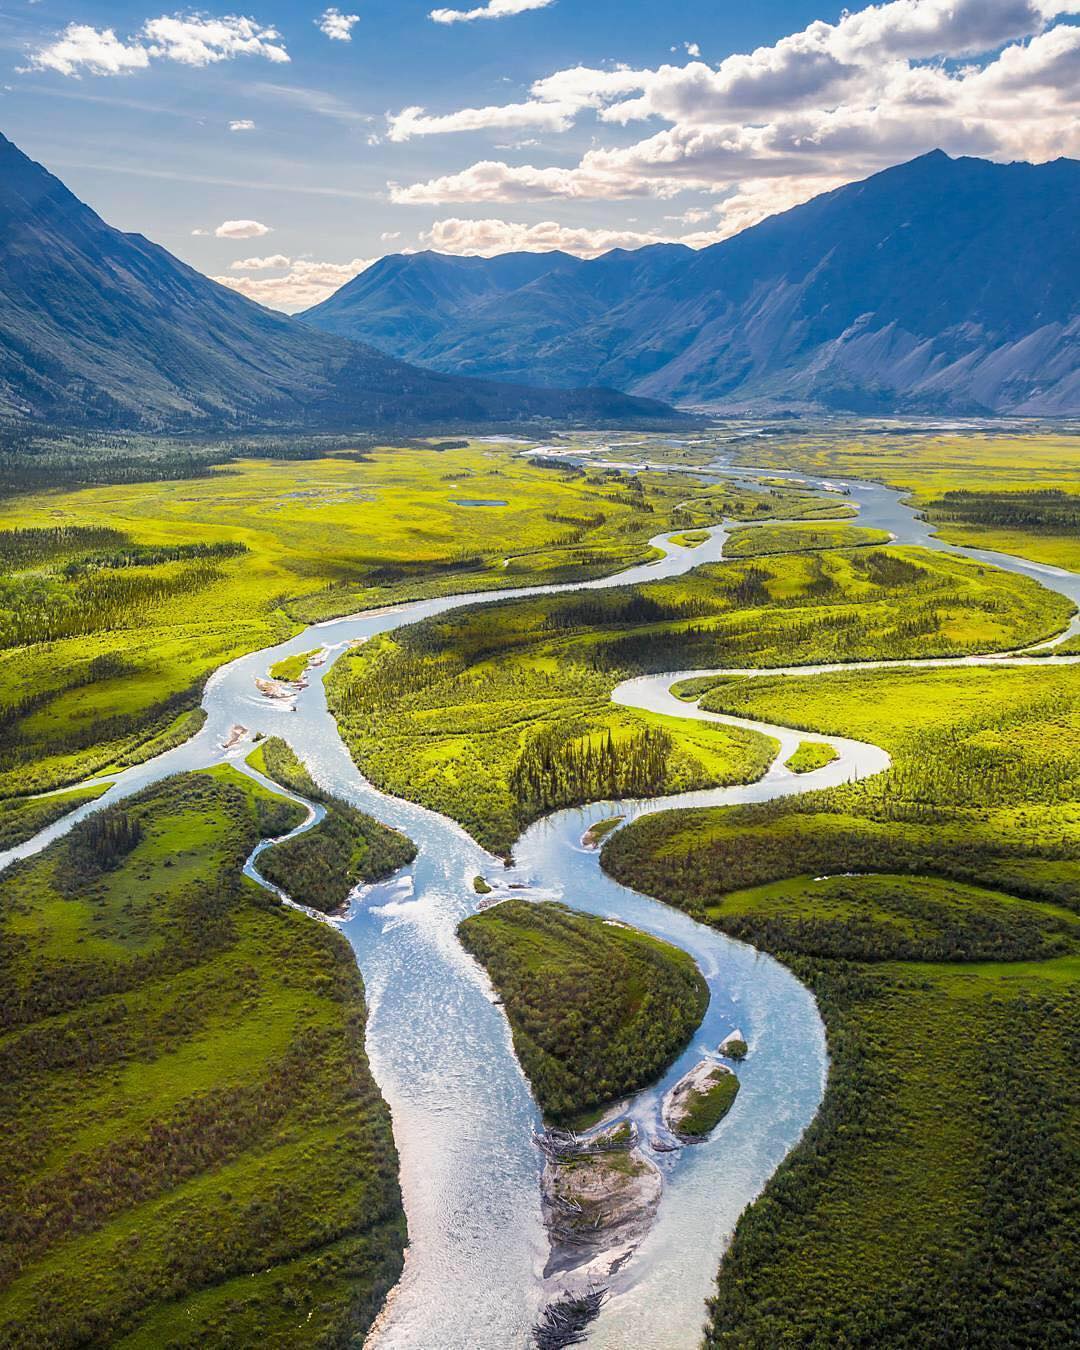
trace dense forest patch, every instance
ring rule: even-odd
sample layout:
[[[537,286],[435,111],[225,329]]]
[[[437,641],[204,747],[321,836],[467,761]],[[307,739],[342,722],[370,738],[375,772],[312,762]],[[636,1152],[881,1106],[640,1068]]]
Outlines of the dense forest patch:
[[[603,1106],[654,1081],[684,1048],[704,1016],[709,997],[706,983],[689,954],[638,931],[552,903],[533,904],[511,899],[464,920],[457,930],[464,945],[485,967],[506,1008],[517,1055],[544,1115],[552,1122],[570,1124],[596,1113]]]

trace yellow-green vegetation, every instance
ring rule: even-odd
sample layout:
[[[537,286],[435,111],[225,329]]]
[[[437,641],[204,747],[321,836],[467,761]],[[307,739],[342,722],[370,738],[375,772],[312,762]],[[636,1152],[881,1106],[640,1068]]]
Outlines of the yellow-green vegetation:
[[[508,852],[523,826],[548,810],[590,801],[650,795],[753,780],[766,770],[775,746],[745,730],[630,712],[610,705],[610,690],[626,675],[683,667],[745,667],[939,654],[1013,647],[1061,629],[1072,610],[1069,602],[1029,580],[944,554],[892,547],[832,551],[705,566],[679,578],[638,587],[543,597],[453,612],[366,643],[340,659],[328,679],[329,699],[343,735],[365,776],[386,790],[422,803],[461,822],[480,842],[500,853]]]
[[[607,1104],[654,1081],[682,1050],[706,1013],[708,988],[691,956],[681,950],[631,928],[573,911],[562,904],[509,900],[464,920],[457,930],[464,946],[483,964],[503,1002],[512,1031],[515,1050],[545,1116],[554,1123],[579,1123]]]
[[[737,1097],[740,1085],[737,1077],[723,1066],[716,1066],[702,1085],[690,1091],[678,1120],[678,1134],[690,1140],[705,1138],[728,1113]]]
[[[321,647],[285,658],[271,666],[269,674],[272,679],[288,682],[295,682],[300,680],[312,659],[320,653]]]
[[[881,530],[838,524],[815,523],[791,525],[763,525],[740,528],[732,531],[724,546],[724,557],[729,558],[747,558],[794,552],[854,547],[889,543],[889,533]]]
[[[942,538],[955,543],[993,549],[1080,571],[1080,437],[1067,433],[1026,435],[977,433],[940,435],[853,435],[849,433],[755,443],[746,453],[749,462],[799,468],[827,475],[846,475],[879,480],[910,493],[912,501],[935,525]]]
[[[261,836],[280,833],[304,818],[304,810],[227,767],[165,781],[119,805],[95,813],[44,852],[13,867],[0,878],[0,1051],[4,1165],[0,1191],[0,1343],[13,1347],[123,1344],[130,1347],[343,1344],[362,1336],[400,1270],[405,1236],[389,1115],[366,1066],[363,989],[351,950],[337,932],[286,908],[241,875],[242,863]]]
[[[650,557],[649,537],[729,512],[750,516],[810,510],[815,499],[803,492],[750,493],[675,474],[545,467],[521,458],[516,446],[458,442],[368,450],[366,454],[311,461],[235,460],[170,487],[138,482],[21,495],[5,503],[5,528],[0,534],[0,797],[64,786],[148,756],[194,733],[201,687],[214,668],[245,652],[280,643],[307,623],[402,599],[542,581],[566,581],[612,572]],[[506,499],[505,510],[474,510],[454,504],[454,497]]]
[[[1076,1088],[1080,990],[1080,670],[979,668],[851,673],[717,685],[706,703],[824,732],[844,732],[887,746],[894,768],[865,782],[761,806],[646,816],[610,838],[602,859],[611,873],[781,958],[812,988],[827,1022],[831,1065],[825,1103],[805,1137],[742,1220],[721,1269],[707,1343],[715,1347],[857,1344],[897,1346],[1066,1344],[1073,1336],[1078,1242],[1072,1182],[1080,1158]]]
[[[287,893],[296,902],[324,912],[339,910],[358,884],[380,882],[414,860],[417,849],[406,836],[321,790],[283,739],[276,737],[260,742],[246,762],[281,785],[324,807],[324,818],[306,832],[274,844],[261,853],[257,864],[261,874]]]
[[[702,530],[698,531],[692,531],[671,535],[669,540],[675,544],[686,547],[696,547],[707,541],[710,537],[708,531]]]
[[[596,822],[588,829],[583,837],[583,841],[587,847],[596,847],[614,830],[622,823],[625,817],[621,815],[616,815]]]
[[[785,762],[785,766],[797,775],[810,772],[824,767],[838,758],[838,752],[830,745],[823,742],[803,741]]]
[[[0,851],[12,848],[24,842],[80,806],[101,796],[111,786],[107,781],[77,790],[40,797],[14,798],[0,803]]]

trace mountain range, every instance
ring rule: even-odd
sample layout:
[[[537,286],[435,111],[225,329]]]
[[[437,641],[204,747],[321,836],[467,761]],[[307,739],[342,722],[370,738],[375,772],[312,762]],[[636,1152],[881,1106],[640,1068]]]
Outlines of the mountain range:
[[[604,389],[530,388],[420,369],[348,337],[330,335],[258,305],[208,279],[144,237],[114,230],[45,169],[0,135],[0,415],[73,425],[159,430],[295,426],[352,429],[387,426],[464,425],[546,419],[647,424],[673,415],[665,405]]]
[[[723,410],[824,409],[852,413],[1004,414],[1048,416],[1080,413],[1080,162],[1063,159],[1043,164],[1000,164],[934,152],[821,196],[703,250],[663,244],[584,260],[562,253],[504,255],[488,259],[424,253],[386,257],[301,317],[314,329],[360,340],[440,372],[551,384],[600,384],[679,404]]]

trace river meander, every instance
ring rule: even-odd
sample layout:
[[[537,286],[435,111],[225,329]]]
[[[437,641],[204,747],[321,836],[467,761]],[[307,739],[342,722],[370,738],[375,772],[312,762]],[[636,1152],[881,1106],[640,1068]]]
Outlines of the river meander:
[[[700,1031],[660,1084],[634,1098],[627,1108],[650,1140],[663,1091],[735,1027],[741,1028],[750,1046],[735,1107],[706,1144],[656,1156],[666,1184],[654,1229],[612,1283],[612,1295],[589,1335],[589,1345],[626,1350],[684,1350],[696,1344],[721,1253],[741,1210],[754,1198],[815,1115],[824,1089],[827,1061],[823,1026],[810,993],[778,962],[608,878],[580,838],[589,825],[617,813],[627,818],[675,806],[758,801],[880,772],[889,758],[875,747],[828,736],[842,755],[825,769],[796,778],[781,766],[801,737],[787,729],[723,718],[771,733],[782,746],[774,766],[759,783],[656,800],[598,804],[557,813],[524,832],[508,870],[447,818],[378,791],[359,775],[327,709],[322,677],[349,643],[461,606],[552,592],[631,584],[673,576],[722,557],[726,526],[718,526],[696,550],[657,539],[663,559],[585,584],[446,597],[318,624],[278,647],[250,654],[216,671],[204,690],[205,726],[190,742],[117,776],[109,792],[0,858],[0,867],[44,847],[89,813],[167,776],[227,761],[242,769],[251,739],[223,748],[233,726],[286,738],[320,786],[412,836],[419,856],[406,872],[361,894],[340,927],[353,947],[365,981],[370,1013],[366,1039],[373,1072],[392,1110],[410,1238],[404,1275],[368,1339],[373,1350],[507,1350],[525,1345],[539,1309],[555,1291],[541,1279],[549,1248],[540,1213],[540,1155],[531,1140],[540,1118],[512,1050],[507,1023],[482,973],[456,942],[455,926],[479,904],[470,881],[479,872],[500,887],[523,884],[530,898],[554,898],[666,938],[694,954],[713,995]],[[834,482],[859,508],[859,524],[891,531],[900,543],[945,548],[892,490],[872,484]],[[325,663],[291,705],[262,697],[254,683],[275,661],[324,643],[331,649]],[[957,553],[1034,577],[1080,604],[1080,575],[989,552],[956,547]],[[668,688],[682,673],[628,682],[614,696],[627,705],[675,710]],[[752,482],[755,471],[717,467],[712,472]],[[679,703],[682,716],[712,716]]]

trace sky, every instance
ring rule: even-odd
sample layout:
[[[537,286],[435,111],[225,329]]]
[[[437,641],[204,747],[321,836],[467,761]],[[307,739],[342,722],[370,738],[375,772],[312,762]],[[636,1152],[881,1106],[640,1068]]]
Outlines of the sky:
[[[561,248],[584,256],[669,239],[703,247],[810,197],[935,148],[1000,160],[1080,157],[1080,0],[894,0],[861,8],[798,0],[449,0],[357,0],[338,6],[270,0],[175,11],[147,0],[0,0],[0,129],[116,227],[145,234],[200,270],[264,304],[294,312],[317,302],[383,254],[430,248],[454,254]]]

